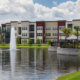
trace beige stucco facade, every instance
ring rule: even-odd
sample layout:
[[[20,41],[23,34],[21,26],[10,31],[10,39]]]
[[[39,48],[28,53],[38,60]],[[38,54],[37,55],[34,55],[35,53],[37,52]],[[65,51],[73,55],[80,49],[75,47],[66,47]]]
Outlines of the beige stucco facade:
[[[76,19],[78,20],[67,21],[66,23],[66,27],[68,27],[69,24],[72,24],[72,31],[76,31],[74,29],[75,26],[80,26],[80,20]]]
[[[35,44],[36,42],[36,22],[22,21],[21,22],[15,21],[11,21],[11,22],[6,24],[6,30],[12,29],[10,28],[13,27],[15,28],[15,32],[16,38],[20,38],[22,44],[23,43],[25,39],[28,44],[29,40],[30,39],[34,39]],[[29,31],[30,25],[34,25],[34,31],[31,32]],[[34,33],[34,37],[32,38],[29,37],[30,32],[31,33]],[[26,27],[27,29],[26,30],[21,28]],[[23,36],[23,34],[28,34],[25,36]]]
[[[63,22],[55,21],[41,21],[43,22],[39,21],[41,22],[36,22],[24,21],[18,22],[20,21],[11,21],[10,23],[6,23],[6,28],[5,28],[7,32],[8,29],[9,31],[11,27],[15,27],[16,29],[15,28],[16,34],[16,38],[19,38],[21,41],[22,44],[24,41],[25,40],[27,40],[27,44],[29,42],[29,38],[30,39],[34,40],[34,43],[36,43],[36,39],[39,38],[41,41],[42,43],[43,39],[46,43],[48,40],[56,41],[54,40],[64,39],[65,37],[65,36],[61,29],[64,27],[68,28],[66,27],[72,28],[72,31],[76,31],[74,30],[74,26],[80,26],[80,20],[78,19],[79,20],[65,21],[66,22],[62,21]],[[34,30],[32,31],[30,31],[30,30],[32,26],[34,26]],[[26,29],[22,29],[25,27],[26,27]]]
[[[50,33],[52,35],[48,36],[46,34],[46,39],[50,39],[53,40],[58,38],[58,36],[53,36],[53,33],[58,33],[58,32],[57,28],[55,31],[54,27],[57,27],[58,29],[58,22],[56,21],[48,21],[46,22],[45,23],[45,33]],[[50,30],[46,30],[47,27],[50,27]]]
[[[73,31],[75,31],[74,28],[76,26],[80,26],[80,20],[74,20],[72,21],[73,25]]]

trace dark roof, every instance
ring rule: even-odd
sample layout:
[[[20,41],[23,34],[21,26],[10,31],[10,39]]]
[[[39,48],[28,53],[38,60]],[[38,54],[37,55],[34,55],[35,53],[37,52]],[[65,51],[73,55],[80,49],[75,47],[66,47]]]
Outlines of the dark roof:
[[[29,21],[20,21],[23,22],[31,22]]]
[[[11,21],[11,23],[14,23],[19,21]]]
[[[80,21],[80,19],[74,19],[71,21]]]

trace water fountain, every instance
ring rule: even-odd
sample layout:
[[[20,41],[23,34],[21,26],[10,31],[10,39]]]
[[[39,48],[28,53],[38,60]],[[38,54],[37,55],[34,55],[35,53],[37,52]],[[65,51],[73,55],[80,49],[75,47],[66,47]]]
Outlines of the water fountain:
[[[16,50],[16,40],[15,31],[14,27],[11,27],[11,31],[10,40],[10,50]]]
[[[14,80],[15,80],[15,68],[16,56],[16,40],[15,31],[14,27],[11,27],[11,31],[10,40],[10,57],[11,69],[11,75],[12,75],[11,79]]]

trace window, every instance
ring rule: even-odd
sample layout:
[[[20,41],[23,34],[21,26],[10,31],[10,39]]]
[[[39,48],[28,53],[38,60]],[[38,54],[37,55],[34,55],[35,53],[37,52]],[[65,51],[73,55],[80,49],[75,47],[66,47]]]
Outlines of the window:
[[[72,24],[67,24],[68,28],[71,28],[72,30]]]
[[[22,33],[22,36],[27,36],[27,33]]]
[[[59,26],[60,31],[63,27],[64,29],[64,26]]]
[[[27,30],[27,27],[22,27],[22,30]]]
[[[37,36],[42,36],[42,33],[37,33]]]
[[[9,27],[7,27],[7,32],[10,32],[11,28]]]
[[[53,27],[53,30],[57,30],[58,29],[55,25],[55,27]]]
[[[29,30],[30,31],[34,31],[34,25],[30,25]]]
[[[6,27],[2,27],[2,31],[5,32],[6,31]]]
[[[46,27],[45,30],[51,30],[51,27]]]
[[[65,34],[63,33],[59,33],[59,36],[65,36]]]
[[[25,36],[27,36],[27,33],[25,33]]]
[[[30,33],[29,36],[31,38],[35,37],[34,36],[34,33]]]
[[[51,33],[46,33],[46,36],[51,36]]]
[[[38,30],[43,30],[43,27],[42,26],[38,26],[37,29]]]
[[[24,36],[24,33],[22,33],[22,36]]]
[[[58,36],[58,33],[53,33],[53,36]]]
[[[17,27],[15,27],[15,30],[17,30]]]

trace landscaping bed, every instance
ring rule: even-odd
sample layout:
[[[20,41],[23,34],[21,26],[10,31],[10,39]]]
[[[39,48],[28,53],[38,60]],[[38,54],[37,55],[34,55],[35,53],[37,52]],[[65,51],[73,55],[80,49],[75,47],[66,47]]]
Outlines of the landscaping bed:
[[[47,48],[51,45],[46,44],[17,44],[17,48]],[[9,48],[10,46],[10,44],[0,44],[0,48]]]

